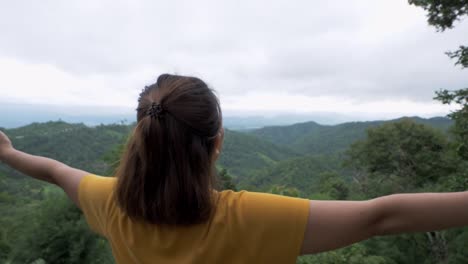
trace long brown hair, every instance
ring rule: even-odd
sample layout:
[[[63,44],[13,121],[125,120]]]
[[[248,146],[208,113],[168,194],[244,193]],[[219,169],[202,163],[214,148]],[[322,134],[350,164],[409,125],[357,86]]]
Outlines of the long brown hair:
[[[116,171],[117,183],[115,194],[119,207],[131,218],[155,224],[178,225],[187,225],[200,223],[208,219],[214,209],[212,195],[215,182],[214,154],[216,137],[221,130],[222,122],[220,104],[214,92],[199,78],[164,74],[159,76],[155,84],[145,87],[138,100],[137,117],[137,124],[128,142],[119,166]]]

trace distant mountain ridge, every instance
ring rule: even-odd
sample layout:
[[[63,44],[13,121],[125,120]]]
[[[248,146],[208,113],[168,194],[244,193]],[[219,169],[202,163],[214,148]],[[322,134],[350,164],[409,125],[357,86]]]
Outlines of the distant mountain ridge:
[[[103,158],[120,144],[124,143],[133,126],[120,124],[108,125],[101,125],[94,127],[87,126],[82,123],[71,124],[61,121],[51,121],[43,123],[35,123],[12,129],[3,129],[11,139],[15,147],[33,154],[42,155],[60,160],[68,164],[72,164],[80,168],[90,170],[97,173],[102,173],[106,171]],[[241,176],[246,176],[246,172],[269,166],[279,161],[299,155],[286,147],[278,146],[268,141],[262,140],[252,135],[226,129],[224,146],[219,162],[220,166],[228,168],[230,173]],[[0,170],[9,170],[0,165]]]
[[[225,139],[223,145],[223,147],[219,161],[219,165],[228,169],[231,174],[240,177],[249,177],[249,172],[273,165],[282,160],[283,160],[299,156],[299,154],[286,146],[281,146],[246,133],[235,131],[225,130]]]
[[[89,127],[83,124],[71,124],[59,121],[39,123],[34,123],[21,127],[13,129],[3,129],[10,138],[15,148],[25,151],[32,154],[41,155],[59,160],[68,164],[76,166],[82,169],[89,170],[96,173],[102,173],[106,171],[107,167],[103,159],[104,156],[115,148],[119,144],[123,143],[130,131],[130,127],[125,125],[110,125],[93,127]],[[3,166],[0,166],[0,169],[7,169]]]
[[[17,102],[5,102],[0,99],[0,127],[11,128],[15,128],[27,125],[34,122],[63,121],[70,123],[83,123],[89,126],[105,125],[110,124],[130,124],[136,121],[136,116],[135,107],[123,106],[101,106],[79,105],[56,105],[40,104]],[[364,115],[350,113],[320,112],[300,113],[290,112],[292,113],[246,112],[239,112],[227,110],[223,111],[224,126],[232,130],[242,131],[254,129],[259,129],[266,126],[285,126],[314,120],[317,124],[332,125],[341,124],[345,122],[368,120],[377,120],[389,118],[378,114],[368,113]]]
[[[249,131],[249,133],[257,137],[271,142],[280,146],[286,146],[302,154],[332,154],[338,151],[346,149],[352,142],[365,137],[367,128],[375,127],[384,123],[391,122],[396,122],[405,119],[409,119],[417,123],[426,125],[445,132],[454,122],[448,118],[442,117],[437,117],[426,119],[418,117],[403,117],[394,120],[382,121],[349,122],[336,125],[321,125],[313,121],[286,126],[271,126]]]
[[[387,121],[352,122],[335,125],[321,125],[315,122],[300,123],[288,126],[274,126],[243,132],[226,129],[224,145],[217,167],[226,168],[241,187],[252,186],[263,190],[273,183],[289,184],[300,189],[309,188],[317,181],[316,176],[325,171],[339,170],[342,154],[354,141],[365,138],[367,128],[378,126],[386,122],[395,122],[404,118]],[[102,125],[94,127],[89,127],[83,124],[71,124],[60,121],[55,122],[35,123],[18,128],[5,130],[12,140],[16,147],[34,154],[44,155],[98,173],[106,171],[105,160],[103,160],[107,153],[114,151],[118,145],[123,143],[132,129],[132,125]],[[452,120],[445,118],[437,118],[425,119],[417,117],[410,117],[413,121],[430,126],[445,132],[452,124]],[[306,182],[308,186],[297,185]]]

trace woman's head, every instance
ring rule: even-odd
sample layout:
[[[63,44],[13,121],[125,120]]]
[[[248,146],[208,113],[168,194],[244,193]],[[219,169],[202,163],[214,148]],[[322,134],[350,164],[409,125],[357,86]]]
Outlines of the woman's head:
[[[138,100],[137,115],[137,124],[131,137],[116,173],[117,179],[116,197],[119,205],[131,218],[157,224],[180,225],[185,225],[203,222],[211,215],[213,209],[212,196],[212,189],[215,183],[215,170],[214,165],[222,140],[222,117],[219,102],[212,90],[199,78],[164,74],[159,76],[156,83],[147,87],[142,91]]]

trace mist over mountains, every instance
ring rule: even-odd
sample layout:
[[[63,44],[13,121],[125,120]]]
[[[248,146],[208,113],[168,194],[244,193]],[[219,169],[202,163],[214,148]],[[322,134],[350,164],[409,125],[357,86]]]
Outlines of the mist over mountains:
[[[63,105],[28,104],[0,102],[0,127],[9,128],[14,128],[24,126],[36,122],[61,121],[72,123],[82,123],[88,126],[95,126],[103,124],[130,124],[136,121],[134,109],[122,107],[115,107]],[[370,113],[362,114],[345,114],[330,112],[298,113],[280,113],[276,114],[268,113],[239,113],[227,111],[223,113],[224,127],[234,130],[246,130],[257,129],[269,126],[284,126],[313,121],[318,124],[327,125],[335,125],[348,122],[358,121],[391,120],[401,116],[383,115],[379,115]]]
[[[0,127],[13,128],[24,126],[34,122],[63,121],[70,123],[83,123],[89,126],[95,126],[101,124],[110,124],[121,123],[128,124],[134,121],[135,117],[130,109],[119,107],[100,107],[78,106],[63,106],[38,104],[0,103]]]

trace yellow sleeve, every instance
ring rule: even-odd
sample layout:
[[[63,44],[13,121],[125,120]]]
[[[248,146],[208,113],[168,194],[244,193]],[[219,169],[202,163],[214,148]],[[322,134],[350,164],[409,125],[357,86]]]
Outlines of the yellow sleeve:
[[[244,226],[244,234],[247,240],[241,243],[247,243],[247,247],[252,250],[251,254],[259,257],[259,261],[267,261],[271,263],[295,263],[297,258],[300,254],[301,247],[304,239],[304,235],[309,213],[309,207],[310,201],[307,199],[296,198],[263,193],[247,192],[240,192],[239,200],[239,204],[241,215],[237,216],[240,226]]]
[[[101,235],[106,236],[106,224],[112,204],[112,188],[114,179],[110,177],[105,177],[89,174],[82,178],[79,185],[78,194],[79,204],[88,224],[92,230]]]

